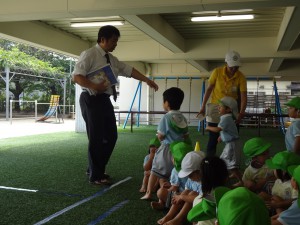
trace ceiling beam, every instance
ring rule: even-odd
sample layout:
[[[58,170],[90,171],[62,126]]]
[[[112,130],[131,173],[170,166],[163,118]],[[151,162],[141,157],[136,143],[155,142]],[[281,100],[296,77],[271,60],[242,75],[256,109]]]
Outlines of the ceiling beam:
[[[26,5],[20,0],[1,0],[0,15],[0,21],[17,21],[42,20],[64,18],[87,17],[93,17],[106,16],[151,14],[170,13],[189,12],[209,10],[234,9],[250,8],[280,7],[293,6],[300,6],[300,0],[217,0],[184,0],[157,0],[147,1],[125,0],[106,1],[84,0],[53,0],[49,1],[33,0],[26,0]]]
[[[121,17],[122,17],[138,29],[140,30],[165,47],[171,51],[175,53],[180,53],[185,52],[185,41],[179,33],[172,27],[159,15],[121,15]]]
[[[41,48],[46,49],[75,57],[77,57],[84,50],[90,47],[91,43],[83,40],[73,35],[40,22],[0,22],[0,36],[4,37],[4,38],[19,42],[24,43]]]
[[[277,51],[287,51],[291,50],[299,35],[300,31],[299,20],[300,22],[300,11],[298,7],[287,7],[280,27],[278,36],[277,37]],[[281,58],[274,58],[276,59],[272,59],[271,58],[269,71],[271,72],[275,72],[279,71],[281,66],[285,59]]]
[[[185,61],[197,69],[201,72],[204,73],[208,73],[209,71],[208,62],[205,60],[192,60],[189,59],[185,60]]]

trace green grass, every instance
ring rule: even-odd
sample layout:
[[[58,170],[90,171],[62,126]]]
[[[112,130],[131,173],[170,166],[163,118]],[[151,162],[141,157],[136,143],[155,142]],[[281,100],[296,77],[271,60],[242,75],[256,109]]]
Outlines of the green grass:
[[[71,205],[104,189],[106,187],[90,185],[85,174],[87,163],[87,141],[86,134],[80,134],[72,132],[61,133],[4,139],[0,140],[0,186],[4,186],[39,190],[37,193],[0,189],[1,202],[0,206],[1,224],[13,224],[21,225],[33,224]],[[134,225],[155,224],[157,220],[163,216],[163,212],[158,212],[151,209],[149,202],[140,200],[141,195],[138,191],[141,184],[143,173],[142,165],[144,157],[147,153],[147,143],[155,134],[155,126],[135,128],[132,134],[129,129],[119,129],[119,138],[114,152],[107,168],[107,172],[112,175],[115,182],[122,180],[129,176],[133,178],[108,191],[102,195],[71,210],[52,220],[46,224],[88,224],[117,204],[125,200],[129,200],[129,202],[106,218],[100,223],[105,225],[126,224]],[[278,129],[264,128],[261,132],[263,138],[273,143],[271,154],[284,149],[284,137]],[[195,128],[190,128],[190,135],[194,143],[199,140],[202,151],[205,148],[208,136],[197,132]],[[258,131],[253,128],[241,128],[240,134],[243,141],[258,135]],[[218,155],[223,148],[223,144],[218,144]],[[67,196],[62,193],[72,194],[76,196]]]

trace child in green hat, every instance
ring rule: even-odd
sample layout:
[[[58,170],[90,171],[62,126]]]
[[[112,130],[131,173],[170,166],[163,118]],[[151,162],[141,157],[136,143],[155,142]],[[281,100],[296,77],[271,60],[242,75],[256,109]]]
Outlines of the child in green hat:
[[[291,124],[288,128],[285,135],[285,141],[286,147],[288,151],[292,151],[300,155],[300,97],[295,97],[285,104],[288,108],[288,114],[291,119]]]
[[[244,187],[239,187],[235,189],[231,190],[227,188],[223,187],[218,187],[215,191],[215,197],[217,204],[217,216],[218,222],[215,224],[222,225],[271,225],[271,220],[268,211],[262,199],[261,199],[254,193]]]
[[[151,202],[151,206],[153,209],[160,210],[167,208],[170,208],[170,202],[174,193],[179,194],[184,191],[185,187],[185,184],[187,180],[187,177],[183,178],[179,178],[178,173],[180,171],[181,167],[181,163],[185,155],[189,152],[193,151],[193,147],[191,145],[184,142],[173,142],[170,146],[171,151],[173,156],[174,166],[173,171],[172,169],[170,180],[166,182],[162,185],[157,192],[157,196],[159,200],[157,203],[157,201],[153,201]]]
[[[156,152],[160,145],[160,142],[157,137],[156,138],[152,138],[149,142],[149,145],[148,154],[145,156],[143,165],[144,171],[144,175],[142,185],[139,191],[141,193],[145,193],[147,188],[149,178],[152,166],[152,162]],[[156,186],[158,185],[157,183]]]
[[[300,156],[292,152],[286,151],[281,151],[276,154],[273,158],[266,160],[266,164],[270,169],[274,169],[274,173],[276,178],[277,178],[273,186],[271,195],[264,192],[260,193],[260,195],[265,201],[267,206],[271,211],[271,213],[279,213],[285,210],[290,207],[294,199],[298,197],[298,192],[293,189],[291,183],[291,177],[288,172],[288,167],[294,165],[300,165]]]
[[[288,167],[288,171],[289,173],[292,177],[291,183],[293,188],[298,191],[298,199],[294,201],[290,207],[286,210],[281,213],[276,215],[271,218],[272,224],[273,225],[298,225],[300,222],[300,201],[299,197],[300,183],[300,167],[299,165],[297,166],[290,166]]]
[[[244,186],[254,192],[259,193],[264,190],[268,193],[271,193],[271,188],[273,185],[275,178],[272,170],[268,168],[265,162],[269,157],[269,148],[271,147],[271,143],[267,142],[263,139],[259,137],[254,137],[256,138],[252,138],[245,142],[243,150],[244,154],[249,158],[251,158],[250,164],[245,170],[243,176],[243,180]]]
[[[192,207],[193,200],[198,196],[201,191],[201,183],[200,179],[201,175],[200,166],[204,156],[203,152],[190,151],[192,152],[187,153],[183,159],[181,165],[181,169],[178,174],[178,178],[182,178],[189,177],[185,185],[185,190],[181,193],[177,195],[175,194],[172,199],[172,204],[170,209],[166,215],[162,218],[157,221],[158,224],[164,224],[162,225],[171,224],[183,224],[189,211]]]
[[[232,190],[226,187],[216,187],[214,193],[214,203],[209,199],[204,198],[201,203],[201,210],[199,207],[199,214],[197,219],[206,223],[202,224],[209,225],[271,225],[271,220],[267,209],[262,199],[261,199],[254,193],[248,189],[244,187],[239,187]],[[217,217],[217,221],[214,223],[207,223],[208,218],[209,219]]]

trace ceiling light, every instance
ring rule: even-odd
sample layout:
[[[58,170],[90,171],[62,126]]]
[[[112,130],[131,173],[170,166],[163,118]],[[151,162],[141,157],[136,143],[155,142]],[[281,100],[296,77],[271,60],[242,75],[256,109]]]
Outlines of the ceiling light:
[[[226,14],[235,13],[239,14],[244,13],[248,13],[253,11],[253,9],[241,9],[237,10],[227,10],[211,11],[206,11],[192,12],[192,14],[201,15],[214,14],[223,13],[221,14],[228,13]]]
[[[235,20],[246,20],[253,19],[255,15],[249,14],[246,15],[235,15],[215,16],[211,16],[193,17],[192,16],[191,21],[196,22],[201,22],[214,21],[218,21]]]
[[[123,21],[104,21],[100,22],[94,21],[96,22],[73,22],[69,25],[72,27],[99,27],[109,25],[116,26],[123,25],[126,23]]]

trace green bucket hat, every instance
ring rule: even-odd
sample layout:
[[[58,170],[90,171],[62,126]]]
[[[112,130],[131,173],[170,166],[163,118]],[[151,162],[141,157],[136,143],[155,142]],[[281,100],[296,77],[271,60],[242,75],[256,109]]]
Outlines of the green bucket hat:
[[[219,187],[215,189],[215,196],[217,204],[217,214],[218,224],[221,225],[271,225],[271,220],[269,214],[264,202],[257,195],[246,188],[242,187],[236,188],[232,190],[223,187]]]
[[[293,98],[289,101],[286,103],[285,104],[286,106],[293,107],[297,109],[300,109],[300,97],[295,97]]]
[[[292,165],[294,166],[289,166],[288,169],[289,174],[294,178],[298,185],[299,188],[300,186],[300,165]],[[300,190],[298,190],[298,198],[297,203],[298,201],[298,207],[300,207],[300,197],[299,199]]]
[[[300,165],[300,156],[294,153],[295,152],[285,151],[284,151],[276,153],[271,159],[266,160],[266,165],[271,169],[280,169],[284,171],[287,171],[289,166],[294,165]]]
[[[201,202],[194,206],[189,212],[187,216],[188,221],[193,222],[195,222],[209,220],[216,218],[216,204],[215,202],[205,198],[203,198]]]
[[[180,141],[176,141],[170,144],[170,146],[171,151],[174,161],[174,166],[177,172],[178,170],[178,173],[181,169],[181,163],[185,155],[189,152],[193,151],[193,149],[192,145],[185,143],[187,142]]]
[[[156,137],[157,138],[152,138],[149,142],[149,146],[154,146],[158,148],[160,145],[161,144],[158,138]]]
[[[187,122],[185,118],[182,114],[175,114],[171,117],[170,121],[170,125],[176,133],[187,133],[188,131],[188,126]]]
[[[272,144],[268,142],[267,142],[261,138],[257,137],[254,138],[250,139],[244,144],[244,146],[243,151],[246,156],[251,158],[264,152],[270,148]]]

